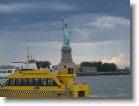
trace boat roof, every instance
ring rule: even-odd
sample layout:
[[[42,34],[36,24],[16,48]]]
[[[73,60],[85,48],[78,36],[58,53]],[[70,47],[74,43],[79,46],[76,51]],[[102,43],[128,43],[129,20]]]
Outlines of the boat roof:
[[[48,70],[23,70],[21,71],[16,72],[12,74],[11,74],[5,78],[46,78],[49,77],[47,78],[56,77],[56,75]]]

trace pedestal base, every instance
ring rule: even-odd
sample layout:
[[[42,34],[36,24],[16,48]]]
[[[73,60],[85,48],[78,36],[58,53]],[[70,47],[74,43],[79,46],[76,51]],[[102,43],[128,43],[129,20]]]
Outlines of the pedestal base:
[[[57,66],[58,70],[59,69],[65,66],[68,68],[74,68],[75,67],[75,63],[73,63],[72,56],[72,50],[70,46],[63,46],[61,50],[61,58],[62,56],[61,61]]]

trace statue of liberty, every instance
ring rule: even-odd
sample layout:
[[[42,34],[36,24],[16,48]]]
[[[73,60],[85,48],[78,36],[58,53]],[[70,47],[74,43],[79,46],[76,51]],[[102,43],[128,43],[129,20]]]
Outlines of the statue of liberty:
[[[64,38],[63,42],[63,46],[70,46],[70,39],[71,33],[68,28],[68,25],[64,23],[64,17],[62,17],[63,30]]]

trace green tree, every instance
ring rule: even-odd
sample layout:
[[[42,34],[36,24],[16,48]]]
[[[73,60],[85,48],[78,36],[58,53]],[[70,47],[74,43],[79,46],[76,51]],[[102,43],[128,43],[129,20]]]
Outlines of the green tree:
[[[101,71],[102,67],[102,65],[103,65],[101,61],[97,62],[92,62],[92,65],[90,66],[97,67],[97,70],[100,71]]]
[[[82,62],[80,65],[83,67],[86,67],[91,66],[90,62],[84,61],[86,62]]]
[[[113,72],[117,70],[117,66],[113,63],[104,63],[102,66],[102,67],[101,71],[106,72]]]
[[[43,68],[50,67],[48,66],[52,64],[48,61],[37,61],[36,64],[38,68]]]
[[[102,63],[101,61],[97,62],[94,61],[90,62],[84,61],[86,62],[82,62],[80,65],[83,67],[97,67],[98,72],[112,72],[117,70],[117,66],[113,63]]]

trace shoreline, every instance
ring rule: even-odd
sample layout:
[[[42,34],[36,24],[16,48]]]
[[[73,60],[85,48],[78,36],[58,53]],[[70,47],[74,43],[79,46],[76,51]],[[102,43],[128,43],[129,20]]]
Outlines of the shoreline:
[[[126,73],[112,72],[97,72],[95,73],[76,73],[77,76],[92,76],[105,75],[130,75],[130,73]]]

